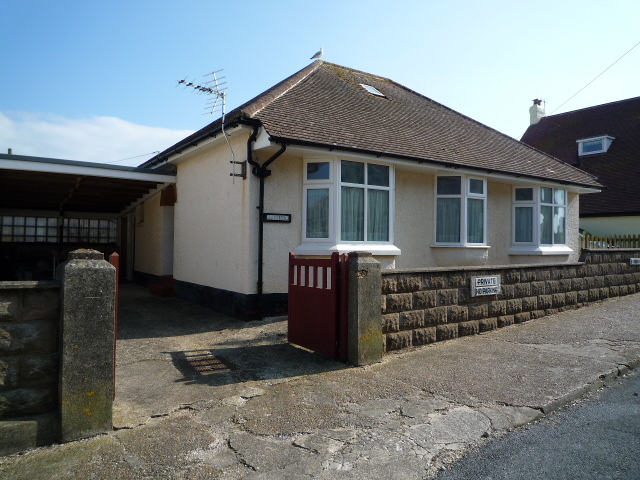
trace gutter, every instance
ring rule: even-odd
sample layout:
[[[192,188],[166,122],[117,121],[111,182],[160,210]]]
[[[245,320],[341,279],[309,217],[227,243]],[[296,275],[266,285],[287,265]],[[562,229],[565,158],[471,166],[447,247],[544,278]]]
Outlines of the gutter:
[[[296,145],[316,148],[331,151],[335,150],[366,155],[374,156],[378,158],[386,157],[391,159],[406,160],[419,165],[424,164],[430,164],[441,167],[464,171],[470,171],[476,174],[491,175],[499,175],[508,178],[526,178],[544,182],[553,182],[558,184],[574,186],[588,189],[594,191],[598,191],[603,186],[557,179],[527,174],[518,174],[511,172],[496,169],[476,167],[443,161],[427,159],[420,159],[412,156],[386,153],[359,148],[334,145],[308,141],[291,139],[277,136],[270,136],[269,140],[275,143],[281,143],[285,142],[289,145]]]

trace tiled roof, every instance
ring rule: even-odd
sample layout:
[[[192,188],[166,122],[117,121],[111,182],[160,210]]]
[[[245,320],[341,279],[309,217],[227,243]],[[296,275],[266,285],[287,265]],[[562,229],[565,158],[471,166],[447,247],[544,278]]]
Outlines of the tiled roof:
[[[640,178],[640,96],[630,99],[545,117],[538,123],[529,127],[523,136],[522,141],[540,150],[544,151],[584,170],[597,177],[598,182],[605,186],[602,192],[581,197],[580,204],[580,215],[585,216],[610,215],[640,215],[640,195],[638,195],[638,182]],[[577,140],[606,135],[615,137],[606,153],[578,156]]]
[[[245,117],[258,120],[274,140],[282,142],[314,145],[369,153],[449,166],[471,168],[483,173],[501,173],[554,180],[577,185],[599,187],[598,183],[589,175],[557,159],[529,147],[507,136],[388,79],[326,62],[317,61],[232,112],[227,117],[229,123]],[[215,130],[221,124],[218,120],[159,155],[157,159],[187,144],[189,140]],[[382,97],[367,92],[360,84],[371,85],[383,93]],[[154,165],[153,159],[144,165]]]

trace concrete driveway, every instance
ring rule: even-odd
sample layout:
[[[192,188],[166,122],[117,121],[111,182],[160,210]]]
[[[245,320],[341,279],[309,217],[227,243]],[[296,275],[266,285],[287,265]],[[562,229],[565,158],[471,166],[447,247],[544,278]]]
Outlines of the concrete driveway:
[[[287,343],[287,317],[272,318],[257,322],[245,322],[175,298],[163,298],[150,295],[141,286],[126,284],[121,286],[118,340],[116,354],[116,399],[114,407],[114,424],[116,428],[130,427],[145,423],[149,417],[164,416],[195,403],[233,397],[246,387],[245,382],[267,380],[269,384],[275,384],[287,378],[347,368],[342,364]]]

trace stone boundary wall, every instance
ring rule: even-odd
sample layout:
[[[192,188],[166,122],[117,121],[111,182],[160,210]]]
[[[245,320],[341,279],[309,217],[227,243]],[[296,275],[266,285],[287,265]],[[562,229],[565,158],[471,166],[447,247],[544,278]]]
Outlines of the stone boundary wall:
[[[114,354],[116,269],[103,259],[103,253],[93,250],[82,249],[69,253],[69,260],[60,266],[58,272],[61,282],[43,281],[0,282],[0,456],[55,442],[75,440],[112,430],[112,406],[114,391]]]
[[[614,250],[583,250],[579,263],[567,264],[547,264],[423,269],[417,270],[382,270],[382,310],[384,346],[386,352],[474,334],[584,306],[599,300],[640,292],[640,265],[630,265],[629,259],[640,257],[640,249],[618,249]],[[499,295],[472,297],[470,286],[471,276],[501,275],[502,291]]]
[[[59,295],[60,285],[52,281],[17,281],[13,282],[0,282],[0,419],[53,412],[58,406],[58,392],[59,360],[58,335],[60,315],[59,310]]]

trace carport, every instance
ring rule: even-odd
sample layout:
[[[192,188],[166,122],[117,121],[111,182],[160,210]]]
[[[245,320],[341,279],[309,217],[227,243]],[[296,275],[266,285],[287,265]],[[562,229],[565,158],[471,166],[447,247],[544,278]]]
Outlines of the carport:
[[[121,256],[122,273],[130,279],[133,267],[135,207],[160,191],[171,201],[175,201],[175,171],[169,166],[152,169],[8,154],[0,154],[0,280],[43,280],[55,278],[55,265],[64,260],[67,252],[77,248],[93,248],[108,254],[118,250]]]

